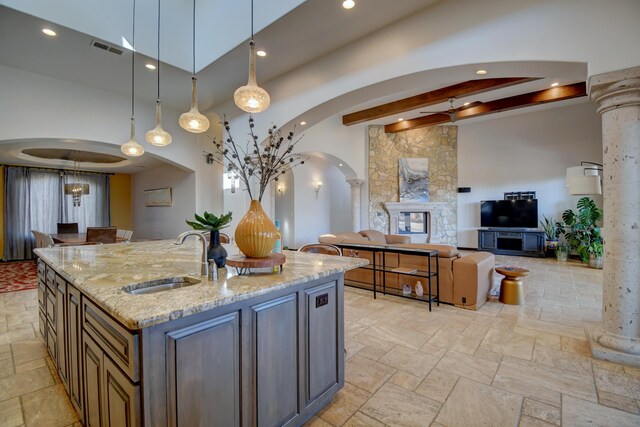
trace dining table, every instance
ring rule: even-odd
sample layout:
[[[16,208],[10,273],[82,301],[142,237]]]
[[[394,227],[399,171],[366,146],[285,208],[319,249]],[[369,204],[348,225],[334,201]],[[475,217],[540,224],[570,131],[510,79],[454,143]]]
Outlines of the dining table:
[[[55,243],[76,244],[81,244],[86,242],[86,233],[61,233],[57,234],[51,234],[52,239]],[[126,242],[128,240],[123,237],[116,237],[116,243]]]

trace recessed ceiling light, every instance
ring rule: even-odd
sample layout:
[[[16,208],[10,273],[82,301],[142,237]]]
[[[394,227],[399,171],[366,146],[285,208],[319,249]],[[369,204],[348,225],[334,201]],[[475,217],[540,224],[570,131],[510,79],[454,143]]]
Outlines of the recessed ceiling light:
[[[470,104],[470,102],[466,102],[462,105],[465,106],[471,105]]]
[[[300,124],[301,125],[303,126],[307,124],[307,122],[305,121],[301,121]]]
[[[48,28],[45,28],[41,31],[46,35],[52,37],[57,35],[58,34],[54,31]]]
[[[263,57],[267,56],[267,52],[264,50],[260,50],[256,51],[256,54],[261,57]]]
[[[397,121],[400,121],[398,122],[405,120],[402,118],[398,118]]]
[[[343,163],[339,163],[339,166],[342,167],[343,165]]]
[[[551,84],[551,87],[555,87],[559,86],[559,83],[557,82],[555,82]]]
[[[355,5],[355,4],[354,0],[344,0],[342,4],[343,8],[348,9],[352,9]]]
[[[476,74],[480,75],[484,75],[487,74],[487,70],[481,69],[480,69],[476,71]]]
[[[156,66],[154,64],[148,63],[144,65],[146,66],[145,67],[151,70],[155,70],[156,68]]]

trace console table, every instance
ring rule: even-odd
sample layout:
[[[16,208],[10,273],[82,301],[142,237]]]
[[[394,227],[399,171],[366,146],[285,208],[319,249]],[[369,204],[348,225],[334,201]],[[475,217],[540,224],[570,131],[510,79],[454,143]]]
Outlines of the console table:
[[[478,230],[478,250],[491,252],[495,254],[540,257],[544,257],[545,233],[539,230],[520,230],[508,228],[491,228]]]
[[[361,269],[373,271],[373,288],[374,300],[376,297],[378,284],[377,283],[377,273],[382,273],[382,293],[425,302],[428,302],[430,312],[432,309],[432,303],[435,302],[439,307],[439,254],[437,250],[433,250],[414,248],[401,248],[382,245],[354,244],[341,244],[333,244],[339,247],[343,252],[343,256],[359,257],[359,251],[368,251],[373,254],[372,260],[368,266],[360,267]],[[393,288],[387,288],[386,283],[386,274],[388,273],[427,279],[426,280],[428,291],[423,296],[411,295],[406,295],[400,290]],[[397,269],[388,268],[386,264],[386,255],[389,254],[423,256],[427,258],[427,270],[416,269],[412,271],[401,271]],[[436,294],[432,294],[433,278],[435,280]],[[432,257],[435,261],[435,271],[432,271]],[[346,279],[344,285],[348,285]]]

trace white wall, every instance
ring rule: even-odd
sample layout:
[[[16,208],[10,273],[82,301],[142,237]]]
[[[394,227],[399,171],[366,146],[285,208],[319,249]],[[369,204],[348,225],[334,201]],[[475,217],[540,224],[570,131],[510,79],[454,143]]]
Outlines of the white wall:
[[[503,192],[522,191],[537,191],[539,218],[544,214],[559,219],[561,212],[568,208],[574,208],[578,197],[569,195],[565,185],[566,167],[579,165],[581,160],[602,163],[601,121],[595,110],[595,104],[589,102],[575,105],[521,114],[475,123],[460,122],[458,137],[458,186],[471,188],[471,193],[458,193],[458,247],[477,248],[477,230],[480,225],[480,200],[503,199]]]
[[[280,227],[282,242],[282,247],[286,246],[295,248],[295,186],[294,177],[292,172],[288,172],[282,176],[278,182],[274,184],[276,188],[275,197],[275,219],[280,221]]]
[[[129,140],[130,98],[122,95],[0,65],[0,148],[3,141],[42,138],[96,141],[113,147],[119,154],[119,145]],[[198,179],[192,182],[197,196],[197,208],[201,211],[222,203],[222,181],[221,168],[216,165],[207,165],[203,156],[203,150],[212,151],[210,138],[206,136],[196,136],[181,129],[178,124],[178,118],[181,112],[163,106],[163,126],[173,137],[173,143],[166,147],[156,147],[144,142],[144,133],[155,126],[155,103],[136,99],[136,134],[138,142],[144,145],[146,151],[145,156],[150,155],[172,164],[195,171]],[[213,127],[208,134],[220,137],[217,115],[209,114]],[[82,144],[73,144],[74,149],[83,150]]]
[[[351,223],[350,187],[340,170],[325,160],[317,157],[312,157],[304,164],[293,169],[295,185],[295,247],[299,247],[305,244],[317,243],[319,235],[331,232],[351,231]],[[317,196],[314,190],[314,184],[318,181],[322,181],[323,185]]]
[[[185,223],[186,219],[192,220],[196,209],[195,174],[169,165],[165,165],[132,175],[133,222],[134,240],[141,239],[173,239],[182,232],[192,229]],[[144,190],[162,188],[171,187],[173,205],[169,207],[144,207]]]

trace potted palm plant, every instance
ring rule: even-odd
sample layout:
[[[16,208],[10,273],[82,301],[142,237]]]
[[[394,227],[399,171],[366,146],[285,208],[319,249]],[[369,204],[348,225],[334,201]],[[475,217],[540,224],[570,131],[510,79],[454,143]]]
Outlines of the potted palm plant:
[[[589,263],[589,259],[593,254],[593,263],[588,264],[596,268],[601,268],[604,249],[603,248],[603,242],[598,224],[603,216],[603,212],[590,197],[583,197],[577,203],[577,213],[568,208],[562,215],[564,223],[561,227],[561,232],[565,237],[572,250],[575,250],[580,257],[583,263]]]
[[[194,214],[195,221],[186,220],[186,223],[195,230],[205,232],[210,232],[210,239],[207,251],[207,259],[213,259],[219,269],[224,267],[226,263],[227,253],[226,249],[220,244],[220,230],[227,227],[232,219],[232,212],[228,212],[227,214],[221,214],[219,217],[211,213],[205,211],[203,216],[196,214]]]

